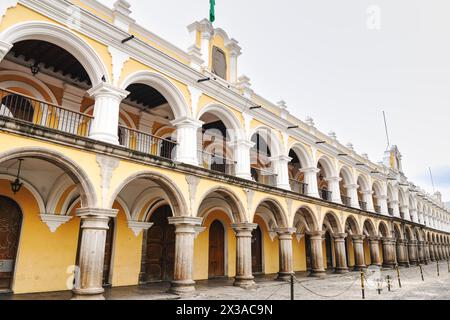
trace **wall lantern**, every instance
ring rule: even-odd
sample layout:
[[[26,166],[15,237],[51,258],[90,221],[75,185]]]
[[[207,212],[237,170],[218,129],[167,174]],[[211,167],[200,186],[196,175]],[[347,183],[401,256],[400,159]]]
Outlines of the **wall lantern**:
[[[19,192],[23,185],[23,184],[20,180],[20,174],[22,162],[25,160],[23,159],[19,159],[19,166],[17,176],[15,181],[13,182],[11,182],[11,189],[14,194],[14,195]]]

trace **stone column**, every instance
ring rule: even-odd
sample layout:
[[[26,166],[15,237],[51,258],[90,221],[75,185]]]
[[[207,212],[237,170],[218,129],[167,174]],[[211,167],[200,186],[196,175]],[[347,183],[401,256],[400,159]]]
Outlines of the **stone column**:
[[[253,142],[245,140],[238,140],[233,143],[231,147],[234,147],[234,161],[236,162],[235,167],[235,176],[243,179],[252,180],[251,171],[250,155],[250,151],[254,144]]]
[[[419,263],[419,261],[417,255],[417,249],[416,251],[417,245],[417,240],[410,240],[408,244],[409,259],[410,265],[418,265]]]
[[[279,270],[277,280],[286,281],[290,281],[290,277],[294,274],[293,263],[292,235],[296,232],[296,228],[278,228],[274,230],[278,234],[279,244]]]
[[[141,261],[141,270],[139,274],[139,284],[142,285],[147,283],[146,260],[147,262],[147,240],[148,230],[143,230],[142,250]]]
[[[334,234],[333,236],[334,240],[335,256],[336,264],[335,273],[341,274],[349,272],[348,263],[347,265],[346,246],[346,240],[347,234],[345,233],[341,233],[339,234]]]
[[[410,266],[410,264],[407,251],[407,240],[401,239],[399,240],[397,240],[397,255],[398,265],[408,267]]]
[[[73,299],[81,300],[88,299],[104,299],[103,294],[104,290],[102,286],[105,249],[107,229],[109,229],[108,225],[109,219],[116,217],[118,210],[111,210],[92,208],[83,208],[77,210],[77,214],[81,219],[81,242],[79,252],[79,280],[73,290],[74,295]]]
[[[396,240],[393,238],[384,238],[382,239],[383,251],[383,267],[386,268],[393,268],[397,265],[396,248]]]
[[[195,282],[193,279],[194,245],[195,236],[199,227],[200,227],[204,218],[184,217],[169,217],[169,224],[174,225],[175,227],[175,246],[174,269],[174,275],[170,291],[178,295],[189,293],[195,291]]]
[[[355,184],[351,184],[349,185],[345,185],[344,187],[347,191],[347,196],[350,197],[351,201],[351,207],[359,209],[360,208],[358,195],[358,191],[359,185]]]
[[[380,214],[385,215],[389,215],[388,211],[387,196],[385,195],[381,195],[379,196],[375,196],[375,197],[377,200],[377,204],[380,208]]]
[[[319,191],[318,193],[317,175],[320,171],[317,167],[313,167],[311,168],[300,169],[300,172],[304,173],[304,181],[307,186],[306,195],[312,197],[316,198],[320,198]]]
[[[311,276],[318,277],[322,277],[326,275],[326,272],[324,268],[323,253],[323,246],[322,248],[323,238],[325,233],[321,231],[317,231],[319,232],[314,232],[310,234],[311,254]]]
[[[398,200],[394,200],[389,202],[390,206],[393,210],[393,216],[400,218],[399,202]]]
[[[332,194],[331,195],[332,199],[330,200],[335,203],[342,204],[342,202],[339,184],[342,179],[343,178],[337,177],[332,177],[324,179],[328,182],[329,190]]]
[[[428,241],[428,245],[430,256],[430,260],[433,262],[437,261],[436,260],[435,252],[433,243],[429,242]]]
[[[288,163],[293,159],[289,157],[284,155],[282,155],[277,157],[273,157],[269,160],[271,160],[275,169],[275,173],[277,174],[276,179],[276,186],[279,188],[291,191],[291,187],[289,182],[289,178]]]
[[[355,265],[354,269],[357,271],[363,270],[367,268],[365,261],[364,248],[363,244],[364,236],[362,235],[353,235],[352,238],[355,256]]]
[[[436,245],[439,258],[440,262],[441,261],[444,259],[442,251],[442,248],[440,243],[437,243]]]
[[[204,123],[188,117],[182,117],[171,122],[172,125],[176,127],[177,142],[175,160],[177,162],[198,166],[199,164],[198,154],[202,146],[198,139],[198,129],[202,127]]]
[[[431,260],[429,246],[427,241],[424,241],[424,245],[425,259],[425,264],[427,265],[429,264]]]
[[[375,193],[371,190],[367,190],[362,192],[363,196],[363,201],[367,203],[367,211],[371,212],[375,212],[375,210],[373,200],[373,193]]]
[[[255,284],[254,279],[252,272],[252,256],[251,247],[252,231],[257,228],[257,224],[247,223],[233,224],[232,227],[236,234],[236,275],[234,285],[244,288],[249,288]]]
[[[418,244],[418,256],[420,264],[426,264],[426,257],[425,246],[425,242],[423,241],[419,241]]]
[[[377,266],[381,267],[382,265],[381,261],[381,257],[379,249],[379,244],[380,238],[376,237],[370,237],[369,240],[370,245],[371,265],[373,266]]]
[[[434,248],[435,257],[436,261],[440,261],[441,260],[440,255],[440,253],[438,249],[437,243],[433,243],[433,250]]]
[[[119,112],[121,101],[129,95],[129,92],[123,90],[102,82],[89,90],[88,94],[95,99],[94,114],[93,113],[94,119],[91,121],[89,138],[112,144],[119,144],[118,130],[119,122]]]

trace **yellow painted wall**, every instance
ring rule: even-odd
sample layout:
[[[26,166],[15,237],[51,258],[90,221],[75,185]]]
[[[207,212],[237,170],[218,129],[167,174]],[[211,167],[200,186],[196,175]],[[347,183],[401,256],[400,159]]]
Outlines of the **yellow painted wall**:
[[[23,215],[23,219],[19,247],[16,261],[15,274],[13,288],[14,293],[18,294],[32,292],[44,292],[69,290],[67,283],[71,276],[68,272],[69,267],[74,266],[76,257],[78,238],[79,222],[79,218],[74,218],[69,222],[61,226],[55,233],[51,233],[46,224],[41,221],[39,216],[40,212],[36,201],[31,193],[24,186],[20,192],[14,196],[10,190],[10,181],[0,180],[0,194],[16,201],[22,209]]]
[[[123,209],[118,203],[114,203],[114,209],[120,210],[116,219],[112,263],[112,284],[114,287],[123,286],[137,285],[139,281],[139,275],[141,266],[142,248],[143,234],[142,232],[136,237],[132,230],[127,226],[127,219]]]
[[[294,271],[298,272],[307,271],[306,256],[305,237],[300,238],[302,239],[298,242],[294,234],[292,246],[293,248],[293,265]]]
[[[206,218],[203,225],[206,229],[204,232],[200,233],[194,243],[194,280],[204,280],[208,279],[209,253],[209,229],[211,225],[215,220],[219,220],[224,224],[226,237],[227,241],[226,248],[228,263],[225,272],[228,277],[234,277],[236,273],[236,241],[235,234],[231,226],[231,222],[228,216],[224,213],[220,211],[212,211]]]
[[[355,264],[355,258],[354,249],[352,241],[347,240],[347,250],[349,259],[348,263],[349,267],[353,267]]]
[[[279,269],[279,245],[277,236],[273,241],[270,238],[268,230],[264,221],[260,216],[256,215],[254,219],[254,223],[257,223],[261,229],[262,234],[263,258],[263,272],[266,274],[273,274],[278,273]]]

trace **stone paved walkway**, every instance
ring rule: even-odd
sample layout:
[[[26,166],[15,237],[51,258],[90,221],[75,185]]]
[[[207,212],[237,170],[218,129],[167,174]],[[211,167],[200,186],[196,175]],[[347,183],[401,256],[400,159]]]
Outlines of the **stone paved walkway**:
[[[274,276],[257,277],[257,286],[251,290],[246,290],[232,286],[232,279],[208,281],[201,281],[197,283],[197,292],[191,296],[180,297],[167,293],[170,284],[165,283],[141,286],[106,289],[105,296],[107,300],[166,300],[170,299],[193,300],[290,300],[290,285],[273,280]],[[437,276],[436,263],[423,267],[425,281],[422,281],[419,267],[400,268],[402,288],[399,287],[396,270],[383,270],[379,273],[372,274],[372,269],[366,274],[365,293],[367,300],[410,300],[414,299],[427,300],[450,300],[450,274],[446,263],[440,263],[440,277]],[[295,285],[295,300],[361,300],[361,286],[360,273],[352,272],[344,275],[329,274],[325,279],[317,279],[308,277],[303,273],[297,275],[297,281]],[[4,299],[25,300],[65,300],[71,297],[71,292],[19,295],[11,297],[0,296],[0,300]],[[392,280],[392,287],[390,293],[387,288],[386,276],[390,276]],[[378,283],[382,284],[381,295],[377,291]],[[383,279],[382,283],[376,279]]]

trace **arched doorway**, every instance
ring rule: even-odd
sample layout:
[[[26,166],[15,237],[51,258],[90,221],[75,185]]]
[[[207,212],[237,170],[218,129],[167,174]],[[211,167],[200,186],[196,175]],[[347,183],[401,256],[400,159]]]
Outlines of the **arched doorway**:
[[[153,223],[153,227],[148,230],[147,241],[147,257],[146,266],[147,280],[150,282],[165,281],[169,281],[173,279],[174,269],[175,239],[175,226],[168,224],[168,218],[172,216],[172,212],[170,206],[166,205],[155,210],[151,217],[149,222]]]
[[[103,273],[103,284],[105,287],[109,287],[112,285],[111,282],[111,276],[110,278],[111,270],[112,256],[114,239],[115,223],[114,219],[110,218],[108,225],[108,229],[106,237],[105,248],[104,262]]]
[[[333,263],[333,242],[331,234],[328,230],[325,235],[326,253],[327,265],[327,269],[331,269],[330,270],[334,268]]]
[[[221,277],[225,277],[225,230],[223,224],[219,220],[215,220],[210,226],[209,237],[209,262],[208,275],[210,279]]]
[[[263,273],[262,251],[262,233],[260,228],[258,224],[258,226],[256,229],[252,231],[252,249],[251,247],[252,255],[252,270],[253,274],[259,274]]]
[[[16,259],[20,236],[22,217],[22,211],[16,202],[9,198],[0,196],[0,292],[5,291],[9,291],[12,289],[12,285],[14,274],[14,270]]]

